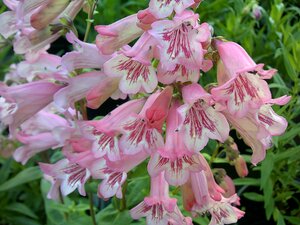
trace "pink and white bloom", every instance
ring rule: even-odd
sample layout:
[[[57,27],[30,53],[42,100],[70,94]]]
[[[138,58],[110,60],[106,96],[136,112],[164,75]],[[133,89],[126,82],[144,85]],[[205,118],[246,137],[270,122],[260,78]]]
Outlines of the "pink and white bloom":
[[[58,127],[69,127],[68,123],[65,119],[58,115],[44,111],[41,111],[35,115],[31,118],[24,122],[21,126],[22,131],[18,132],[16,135],[17,140],[23,144],[22,146],[16,149],[13,155],[16,161],[20,162],[24,164],[33,156],[38,153],[53,148],[59,147],[60,143],[55,137],[52,132],[52,131]]]
[[[16,73],[17,71],[18,77],[19,76],[25,79],[29,82],[36,78],[45,79],[59,79],[66,78],[67,76],[67,71],[62,68],[61,65],[61,57],[51,54],[46,53],[48,52],[42,52],[44,53],[40,53],[38,58],[36,59],[28,59],[17,64]]]
[[[97,108],[113,94],[117,90],[119,81],[117,78],[111,78],[106,76],[102,72],[98,71],[94,71],[92,72],[88,72],[77,76],[72,78],[66,79],[65,80],[68,84],[66,87],[57,92],[54,96],[54,101],[57,106],[62,109],[67,109],[70,107],[74,108],[74,103],[79,100],[85,98],[87,99],[87,106],[93,108]]]
[[[166,141],[164,148],[159,148],[152,156],[149,162],[148,166],[148,170],[151,177],[158,176],[163,170],[164,172],[166,181],[171,185],[177,186],[182,185],[188,180],[191,172],[196,172],[206,168],[203,168],[198,153],[188,151],[184,143],[183,137],[183,133],[178,130],[178,125],[179,120],[177,110],[179,106],[179,102],[174,102],[168,114],[167,122]]]
[[[31,83],[8,87],[4,84],[0,84],[0,89],[1,101],[5,104],[1,104],[0,110],[1,114],[1,121],[5,124],[10,126],[10,131],[14,134],[14,130],[20,126],[23,122],[30,118],[49,104],[53,101],[53,95],[60,90],[64,86],[45,81],[36,81]]]
[[[155,177],[151,177],[151,187],[150,196],[145,198],[143,202],[142,202],[131,210],[130,212],[133,219],[139,219],[142,217],[146,217],[146,221],[148,225],[164,225],[168,224],[173,225],[191,225],[192,223],[191,218],[185,218],[181,213],[176,204],[177,200],[169,197],[169,187],[167,182],[165,181],[163,173],[161,173]]]
[[[149,10],[155,17],[160,18],[164,18],[170,16],[174,10],[177,13],[175,14],[180,14],[187,8],[193,5],[196,2],[193,0],[151,0],[149,4]]]
[[[84,185],[89,178],[91,174],[89,170],[83,167],[76,163],[72,163],[67,159],[63,159],[54,164],[39,163],[39,165],[44,174],[49,176],[53,178],[52,188],[50,190],[47,197],[56,196],[60,188],[62,195],[66,196],[71,193],[76,189],[78,189],[79,193],[84,196],[86,195]]]
[[[152,23],[152,28],[149,32],[157,41],[159,46],[160,58],[161,63],[165,70],[172,71],[175,69],[177,64],[183,65],[190,69],[198,69],[202,68],[203,60],[205,51],[202,45],[209,40],[211,35],[208,23],[204,23],[200,25],[198,23],[198,14],[195,14],[191,11],[184,11],[179,15],[175,15],[173,20],[163,20]]]
[[[140,152],[134,155],[124,155],[122,154],[119,160],[113,162],[106,159],[105,163],[97,163],[92,166],[93,177],[98,179],[98,178],[102,179],[102,180],[98,188],[98,196],[102,198],[107,199],[115,195],[118,198],[122,198],[122,185],[125,181],[127,177],[127,173],[135,167],[144,161],[149,155],[145,152]]]
[[[108,25],[99,25],[95,27],[96,31],[100,34],[96,36],[96,44],[100,51],[104,54],[110,55],[121,48],[137,38],[142,35],[143,31],[142,29],[137,26],[138,21],[137,14],[136,14],[129,16],[122,19],[112,24]]]
[[[243,117],[252,109],[258,109],[265,103],[271,100],[271,93],[267,83],[264,79],[270,79],[277,71],[273,69],[269,70],[263,70],[263,64],[256,64],[241,46],[233,42],[224,42],[217,40],[215,42],[221,61],[218,66],[218,80],[219,86],[210,90],[215,100],[223,106],[227,108],[228,112],[233,115],[239,117]]]
[[[231,205],[239,200],[236,194],[228,198],[221,197],[223,198],[218,201],[215,200],[210,197],[210,194],[207,188],[207,183],[204,171],[203,172],[198,173],[191,177],[191,181],[192,187],[195,197],[196,202],[192,209],[191,209],[194,214],[198,214],[202,215],[204,213],[208,212],[211,216],[211,220],[209,225],[221,225],[235,223],[244,215],[244,212]]]
[[[144,99],[139,99],[137,100],[131,100],[125,103],[118,107],[101,120],[95,120],[87,122],[90,127],[90,131],[94,140],[92,150],[96,158],[102,157],[106,155],[110,161],[120,160],[119,138],[120,134],[121,124],[130,116],[135,113],[139,113],[142,108],[145,101]]]
[[[224,142],[228,138],[229,132],[229,125],[224,115],[216,110],[211,104],[212,102],[212,96],[208,93],[198,84],[191,84],[182,88],[182,94],[185,104],[177,109],[180,116],[180,129],[182,129],[184,133],[185,139],[185,143],[190,151],[199,151],[205,147],[209,139],[215,139]]]
[[[160,147],[162,147],[164,142],[161,134],[162,130],[162,126],[168,114],[168,110],[169,106],[172,96],[172,91],[173,91],[171,87],[166,87],[163,91],[152,94],[147,100],[143,108],[140,113],[132,116],[127,120],[123,122],[122,131],[123,135],[120,140],[120,145],[123,150],[125,154],[134,154],[141,151],[146,151],[150,153],[157,150]]]
[[[77,38],[73,32],[71,32],[66,35],[67,40],[71,43],[72,43],[74,48],[75,48],[75,51],[69,52],[65,54],[62,58],[62,65],[67,71],[71,72],[75,70],[75,69],[90,68],[100,69],[106,61],[113,57],[111,56],[113,55],[104,55],[100,52],[95,44],[92,44],[81,41]]]
[[[131,49],[124,50],[124,53],[120,53],[116,56],[111,59],[104,64],[104,73],[111,77],[120,78],[119,88],[123,93],[128,94],[135,94],[139,92],[143,92],[152,93],[157,86],[158,82],[155,70],[151,63],[151,60],[153,56],[153,48],[154,40],[148,33],[144,33],[137,42]]]

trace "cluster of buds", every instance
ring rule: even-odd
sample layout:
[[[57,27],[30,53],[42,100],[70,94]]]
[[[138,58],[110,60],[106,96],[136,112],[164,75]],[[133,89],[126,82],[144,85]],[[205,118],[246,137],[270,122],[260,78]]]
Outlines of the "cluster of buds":
[[[206,23],[200,23],[199,16],[190,8],[197,8],[201,1],[193,0],[150,0],[149,7],[109,25],[94,27],[98,33],[95,44],[83,42],[71,31],[66,34],[67,39],[75,48],[61,57],[47,53],[46,46],[57,38],[58,33],[45,34],[60,17],[67,14],[72,20],[84,3],[80,0],[67,1],[57,0],[50,1],[34,0],[18,1],[7,0],[3,1],[11,10],[0,15],[0,34],[7,38],[13,35],[15,53],[25,55],[25,60],[11,66],[11,70],[0,85],[0,118],[2,123],[9,127],[10,137],[21,142],[22,146],[16,149],[13,155],[16,160],[24,164],[33,156],[49,149],[60,149],[65,157],[54,164],[40,163],[40,168],[52,185],[47,197],[57,199],[61,193],[65,196],[77,189],[81,195],[85,195],[85,183],[90,179],[99,179],[98,196],[104,200],[114,196],[123,198],[122,187],[130,171],[149,158],[148,171],[151,181],[150,195],[130,211],[134,220],[146,216],[147,224],[174,225],[192,224],[192,218],[183,216],[178,207],[175,199],[169,196],[169,186],[180,186],[185,210],[190,211],[193,217],[207,213],[211,215],[211,225],[217,225],[234,223],[245,214],[234,206],[240,203],[232,182],[223,170],[212,171],[201,151],[211,139],[224,143],[228,160],[235,165],[238,175],[244,177],[248,173],[246,164],[229,134],[231,128],[235,129],[253,151],[251,162],[255,165],[264,159],[267,150],[271,145],[273,136],[281,135],[287,127],[287,121],[273,111],[272,104],[283,105],[289,101],[288,95],[273,100],[266,79],[270,79],[277,71],[273,69],[264,71],[263,64],[256,64],[240,45],[212,36],[212,28]],[[96,109],[109,98],[129,100],[99,120],[88,120],[84,112],[85,106]],[[201,86],[201,75],[210,70],[213,66],[217,67],[217,84],[208,85],[209,89]],[[136,40],[133,46],[127,45]]]

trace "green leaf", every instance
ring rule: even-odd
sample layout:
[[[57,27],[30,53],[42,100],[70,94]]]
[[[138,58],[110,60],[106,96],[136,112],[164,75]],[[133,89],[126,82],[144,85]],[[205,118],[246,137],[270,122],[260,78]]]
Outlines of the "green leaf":
[[[7,210],[20,213],[27,216],[32,218],[34,219],[38,219],[37,215],[32,211],[29,207],[22,203],[18,203],[16,202],[14,203],[13,203],[5,207],[4,209]]]
[[[240,186],[246,185],[247,186],[259,186],[260,184],[260,183],[259,179],[251,178],[238,178],[233,180],[235,185]]]
[[[247,192],[243,194],[244,197],[250,200],[259,202],[263,202],[264,200],[264,196],[263,196],[260,194],[258,194],[254,192]]]
[[[264,161],[262,161],[261,170],[261,189],[264,188],[268,181],[273,169],[274,163],[274,157],[272,152],[268,152],[266,157]]]
[[[121,221],[122,224],[132,224],[130,223],[134,220],[130,217],[129,210],[119,211],[114,208],[113,208],[112,204],[107,207],[99,212],[96,216],[96,222],[97,220],[98,224],[105,225],[119,225]]]
[[[34,180],[40,179],[42,176],[42,174],[39,168],[40,167],[29,167],[19,173],[14,177],[10,179],[4,183],[0,185],[0,191],[5,191],[23,184],[30,182]]]
[[[299,217],[291,216],[285,216],[284,218],[290,222],[291,223],[295,225],[299,225],[300,223],[300,218]]]

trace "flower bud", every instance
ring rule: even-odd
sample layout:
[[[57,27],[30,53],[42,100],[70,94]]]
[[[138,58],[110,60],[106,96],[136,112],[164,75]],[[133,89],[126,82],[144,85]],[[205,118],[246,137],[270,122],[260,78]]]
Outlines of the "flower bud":
[[[252,17],[257,20],[260,20],[262,16],[261,8],[262,9],[260,6],[256,5],[254,5],[252,9]]]
[[[235,161],[235,165],[234,163],[236,171],[239,176],[240,177],[244,177],[248,175],[248,170],[247,165],[243,157],[241,156],[239,156]]]

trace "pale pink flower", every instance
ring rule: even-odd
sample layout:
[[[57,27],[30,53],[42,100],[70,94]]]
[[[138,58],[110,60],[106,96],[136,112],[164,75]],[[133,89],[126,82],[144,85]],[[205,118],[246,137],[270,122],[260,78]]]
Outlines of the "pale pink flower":
[[[60,188],[62,195],[66,196],[72,192],[76,189],[78,189],[79,193],[84,196],[86,195],[85,188],[84,190],[84,185],[89,178],[91,174],[89,170],[80,166],[80,165],[76,163],[72,163],[67,159],[63,159],[54,164],[39,163],[39,165],[44,174],[49,176],[53,178],[52,188],[50,190],[48,194],[48,198],[51,198],[53,196],[57,196],[58,188]]]
[[[131,210],[130,212],[133,219],[139,219],[142,217],[146,217],[146,221],[148,225],[164,225],[168,224],[173,225],[191,225],[192,223],[190,218],[185,218],[181,213],[176,204],[177,200],[169,197],[169,187],[166,181],[165,181],[163,173],[161,173],[155,177],[151,177],[151,187],[150,196],[145,198],[143,202],[142,202]]]
[[[104,73],[109,76],[112,77],[120,78],[119,88],[123,93],[128,94],[135,94],[139,92],[145,92],[149,93],[153,92],[156,87],[158,83],[156,73],[154,68],[151,63],[151,60],[153,56],[153,48],[154,40],[148,33],[144,33],[139,39],[134,46],[130,49],[124,50],[124,52],[119,54],[108,61],[104,65]]]
[[[149,174],[153,177],[157,176],[160,172],[164,171],[166,181],[171,185],[177,186],[182,185],[188,180],[190,176],[190,172],[195,172],[199,171],[203,169],[198,153],[190,152],[186,147],[184,143],[183,137],[183,133],[178,130],[178,125],[179,120],[177,110],[179,106],[179,102],[174,102],[168,114],[167,122],[166,141],[164,148],[159,148],[152,156],[149,162],[148,167]]]
[[[172,91],[173,91],[171,87],[166,87],[163,91],[152,94],[147,100],[141,112],[128,118],[124,123],[122,129],[123,135],[120,140],[120,145],[124,151],[125,154],[133,154],[137,152],[144,151],[152,152],[157,150],[157,148],[163,146],[163,138],[161,134],[162,130],[162,126],[167,116],[168,112],[169,105],[172,97]]]
[[[135,167],[144,161],[149,155],[145,152],[140,152],[134,155],[121,155],[119,160],[111,162],[107,158],[105,163],[99,163],[93,164],[92,169],[93,177],[98,179],[98,178],[102,179],[102,180],[98,188],[98,196],[106,199],[116,195],[117,198],[122,198],[122,185],[125,181],[127,177],[127,173]]]
[[[5,104],[1,104],[0,110],[1,114],[1,120],[4,124],[9,125],[12,133],[14,133],[14,130],[17,128],[25,121],[41,110],[53,101],[53,95],[64,86],[56,84],[46,81],[36,81],[31,83],[8,87],[3,84],[0,84],[0,89],[1,101]]]
[[[22,78],[26,79],[29,83],[30,82],[36,78],[45,79],[63,79],[61,78],[67,77],[67,71],[62,68],[61,65],[61,57],[51,54],[49,54],[46,52],[42,53],[40,53],[38,58],[33,60],[27,60],[23,61],[18,64],[17,63],[16,71],[18,75]]]
[[[256,64],[241,46],[233,42],[224,42],[217,40],[215,42],[221,61],[218,65],[218,80],[219,86],[211,90],[214,99],[228,109],[228,112],[237,117],[244,117],[250,109],[258,109],[265,103],[271,100],[271,93],[267,83],[264,79],[269,79],[275,74],[276,70],[273,69],[269,70],[263,70],[263,64]]]
[[[151,24],[156,21],[159,20],[150,12],[149,8],[148,8],[144,10],[140,10],[137,14],[137,17],[139,21],[137,24],[139,27],[145,31],[151,29]]]
[[[109,55],[114,53],[114,52],[137,38],[142,35],[143,31],[142,29],[137,26],[138,21],[137,14],[135,14],[124,18],[112,24],[108,25],[99,25],[95,27],[96,31],[100,34],[96,36],[96,44],[99,49],[103,54],[107,54]]]
[[[203,60],[205,52],[202,45],[209,40],[211,35],[208,24],[204,23],[200,25],[198,23],[198,14],[195,14],[191,11],[183,11],[182,14],[174,16],[173,20],[163,20],[152,23],[152,29],[148,31],[153,37],[157,39],[160,55],[160,60],[165,70],[172,71],[175,69],[177,64],[183,65],[190,69],[198,69],[202,68]]]
[[[207,185],[206,177],[203,171],[198,173],[191,177],[191,181],[192,187],[195,197],[196,203],[191,209],[194,214],[199,214],[210,213],[211,217],[210,225],[222,225],[227,224],[236,223],[238,219],[242,217],[245,213],[231,205],[239,200],[236,194],[228,198],[223,197],[218,201],[211,198]]]
[[[95,44],[92,44],[81,41],[77,38],[73,32],[71,32],[66,35],[67,40],[71,43],[72,43],[75,50],[76,51],[69,52],[65,54],[62,58],[62,66],[68,70],[70,72],[74,71],[75,69],[90,68],[95,68],[99,69],[102,68],[103,64],[113,56],[111,55],[104,55],[100,52],[99,51]]]
[[[185,143],[190,151],[199,151],[205,147],[209,139],[215,139],[224,142],[228,138],[229,132],[229,126],[227,121],[224,115],[216,110],[211,104],[212,102],[212,96],[205,91],[199,84],[191,84],[182,88],[182,94],[185,104],[178,109],[180,116],[180,126],[184,133],[185,139]]]
[[[196,2],[193,0],[151,0],[149,4],[149,10],[155,17],[159,18],[163,18],[167,17],[172,14],[173,11],[177,12],[176,13],[176,14],[180,14],[187,8],[193,5]]]
[[[62,109],[66,109],[70,107],[74,108],[74,103],[79,100],[86,98],[87,100],[87,106],[91,108],[97,108],[113,94],[117,90],[119,81],[117,78],[111,78],[106,76],[102,72],[98,71],[94,71],[92,72],[88,72],[77,76],[72,78],[66,79],[65,80],[68,84],[66,87],[57,92],[54,96],[54,101],[57,106]]]
[[[96,158],[102,157],[107,154],[108,159],[112,161],[120,160],[119,138],[121,125],[128,117],[135,113],[139,113],[142,108],[145,101],[144,99],[139,99],[137,100],[131,100],[125,103],[118,107],[107,115],[107,116],[100,120],[95,120],[87,122],[90,127],[90,132],[95,140],[93,144],[92,150]]]

